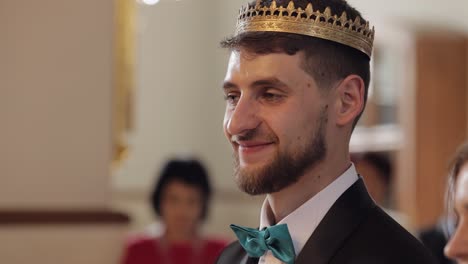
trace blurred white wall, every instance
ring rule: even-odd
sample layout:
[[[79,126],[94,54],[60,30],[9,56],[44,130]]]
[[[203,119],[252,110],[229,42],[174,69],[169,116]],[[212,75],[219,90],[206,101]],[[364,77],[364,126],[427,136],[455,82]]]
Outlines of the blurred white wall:
[[[214,63],[215,59],[213,51],[217,45],[208,40],[216,26],[205,16],[210,14],[205,6],[195,1],[162,1],[154,6],[140,5],[138,10],[137,63],[135,110],[135,128],[130,138],[132,144],[129,158],[123,164],[115,179],[116,188],[149,188],[148,183],[153,183],[155,174],[163,161],[174,154],[183,153],[194,153],[209,161],[211,171],[214,175],[221,174],[231,163],[224,157],[229,156],[229,150],[223,140],[221,128],[223,103],[221,90],[218,83],[221,79],[215,72]]]
[[[451,30],[468,32],[468,18],[466,15],[468,11],[468,1],[462,0],[448,0],[443,2],[435,0],[414,0],[410,1],[400,0],[389,1],[377,0],[349,0],[347,1],[361,11],[364,17],[371,21],[376,21],[379,25],[383,22],[383,26],[396,26],[404,28],[423,30],[430,30],[434,28],[451,29]],[[377,34],[386,34],[377,28]]]

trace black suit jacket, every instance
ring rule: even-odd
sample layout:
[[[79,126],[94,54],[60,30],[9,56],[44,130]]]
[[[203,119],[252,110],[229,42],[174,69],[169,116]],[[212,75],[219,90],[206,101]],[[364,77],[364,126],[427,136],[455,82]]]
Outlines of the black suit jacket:
[[[336,201],[315,230],[297,257],[295,264],[407,264],[431,264],[436,263],[431,254],[422,244],[375,204],[369,195],[362,179],[359,179]],[[229,245],[221,254],[216,263],[221,264],[257,264],[259,259],[247,258],[246,253],[237,241]]]

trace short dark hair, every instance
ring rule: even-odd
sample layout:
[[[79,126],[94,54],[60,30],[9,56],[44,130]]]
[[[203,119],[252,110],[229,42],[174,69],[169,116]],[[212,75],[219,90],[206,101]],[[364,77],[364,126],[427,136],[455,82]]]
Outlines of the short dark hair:
[[[208,205],[212,192],[208,174],[206,169],[200,161],[196,159],[170,159],[164,166],[160,173],[159,178],[155,186],[151,195],[151,204],[156,215],[161,216],[161,201],[163,193],[168,184],[175,181],[183,183],[196,188],[200,191],[202,198],[203,205],[202,206],[201,220],[205,220],[208,213]]]
[[[361,51],[339,43],[323,39],[297,34],[278,32],[246,32],[226,39],[221,42],[221,47],[236,50],[244,49],[255,54],[285,53],[289,55],[293,55],[301,51],[305,54],[302,68],[313,77],[319,86],[326,92],[334,82],[353,74],[360,76],[363,80],[365,85],[364,106],[365,106],[367,101],[367,97],[370,80],[370,58]],[[346,12],[349,19],[354,19],[358,16],[361,17],[361,21],[366,22],[358,11],[352,7],[344,0],[294,0],[295,6],[305,9],[309,2],[313,5],[314,10],[324,11],[326,7],[330,7],[333,13],[340,16],[342,12]],[[276,0],[278,5],[287,6],[290,0]],[[271,4],[272,0],[262,0],[260,4],[268,6]],[[353,127],[356,125],[365,107],[356,118],[353,123]]]

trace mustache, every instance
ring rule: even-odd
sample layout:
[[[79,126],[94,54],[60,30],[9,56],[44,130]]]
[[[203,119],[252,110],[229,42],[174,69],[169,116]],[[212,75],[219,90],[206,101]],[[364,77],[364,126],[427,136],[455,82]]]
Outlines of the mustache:
[[[231,136],[231,142],[234,143],[240,142],[243,141],[251,140],[255,138],[258,133],[257,129],[253,129],[247,131],[242,134],[234,135]]]
[[[246,131],[241,134],[233,135],[230,137],[230,141],[233,143],[239,143],[239,142],[252,140],[258,137],[260,137],[260,134],[259,129],[252,129]],[[278,139],[274,134],[270,133],[266,133],[264,136],[267,140],[276,142]]]

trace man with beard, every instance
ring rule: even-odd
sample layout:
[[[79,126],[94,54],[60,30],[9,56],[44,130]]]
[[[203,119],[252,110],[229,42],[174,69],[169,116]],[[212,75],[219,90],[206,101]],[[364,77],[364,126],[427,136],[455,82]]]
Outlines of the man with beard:
[[[226,100],[224,131],[234,150],[236,182],[242,190],[252,195],[267,194],[261,210],[259,229],[230,225],[239,239],[224,250],[217,262],[221,264],[246,263],[295,263],[299,264],[350,263],[360,264],[391,263],[434,263],[430,254],[418,241],[380,209],[369,196],[362,179],[358,176],[349,156],[349,143],[352,132],[365,106],[370,76],[369,69],[374,33],[367,22],[360,17],[360,13],[342,0],[304,0],[286,1],[258,0],[240,11],[235,35],[222,42],[222,46],[231,52],[223,87]]]

